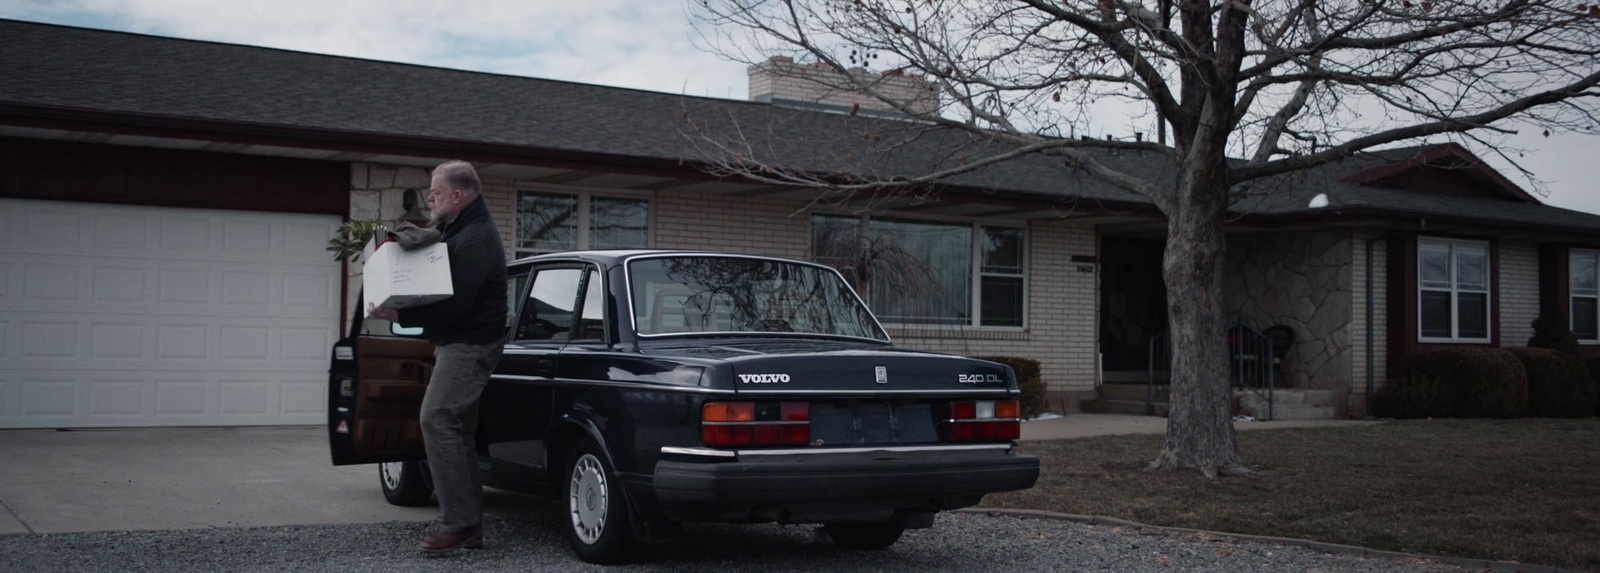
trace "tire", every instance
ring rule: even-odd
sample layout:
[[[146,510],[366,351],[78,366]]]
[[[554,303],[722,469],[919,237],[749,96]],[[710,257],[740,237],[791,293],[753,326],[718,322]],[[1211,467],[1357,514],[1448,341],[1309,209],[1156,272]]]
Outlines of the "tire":
[[[608,565],[625,563],[631,558],[636,543],[630,522],[631,512],[619,481],[601,449],[590,440],[585,439],[575,446],[567,462],[566,517],[563,528],[576,553],[585,562]]]
[[[416,461],[379,463],[380,484],[385,498],[389,503],[399,506],[417,506],[426,504],[430,499],[432,492],[425,480],[421,463]]]
[[[902,535],[904,528],[901,524],[892,522],[853,523],[849,522],[824,523],[824,529],[837,545],[854,550],[876,550],[885,548],[895,543]]]

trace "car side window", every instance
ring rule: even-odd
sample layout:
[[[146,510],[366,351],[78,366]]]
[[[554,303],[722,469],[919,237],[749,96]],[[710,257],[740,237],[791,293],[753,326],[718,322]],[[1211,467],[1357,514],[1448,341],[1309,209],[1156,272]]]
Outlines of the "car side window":
[[[557,268],[537,271],[533,277],[527,300],[523,302],[522,312],[513,339],[534,341],[545,340],[567,340],[571,338],[574,321],[582,270],[573,268]]]
[[[586,273],[583,301],[581,307],[581,315],[574,340],[602,340],[605,335],[605,298],[600,276],[596,270],[591,268]]]

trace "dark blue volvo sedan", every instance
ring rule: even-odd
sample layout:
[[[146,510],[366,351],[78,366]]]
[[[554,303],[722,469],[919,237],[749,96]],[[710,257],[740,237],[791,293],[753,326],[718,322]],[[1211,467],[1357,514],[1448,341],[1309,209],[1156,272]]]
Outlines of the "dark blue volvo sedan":
[[[509,264],[511,316],[505,353],[483,396],[476,439],[487,485],[554,498],[567,506],[564,529],[581,559],[598,563],[626,562],[638,544],[670,540],[684,522],[819,523],[839,546],[875,550],[893,544],[905,529],[929,527],[938,511],[976,505],[985,494],[1031,488],[1038,476],[1039,459],[1012,451],[1020,432],[1019,391],[1011,368],[991,362],[899,349],[836,270],[815,263],[763,256],[677,251],[596,251],[549,254]],[[334,347],[329,390],[329,433],[334,464],[380,463],[381,488],[391,504],[425,504],[431,495],[417,416],[432,364],[432,344],[383,321],[365,319]]]

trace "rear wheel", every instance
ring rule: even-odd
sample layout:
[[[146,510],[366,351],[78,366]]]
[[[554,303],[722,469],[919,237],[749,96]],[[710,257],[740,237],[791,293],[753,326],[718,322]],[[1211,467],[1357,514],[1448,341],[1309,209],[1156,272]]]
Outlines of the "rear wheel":
[[[621,484],[598,446],[591,441],[584,440],[574,448],[566,466],[568,479],[566,533],[575,551],[583,561],[599,564],[617,564],[626,562],[630,558],[635,542],[629,519],[629,507],[621,491]]]
[[[427,503],[432,493],[424,478],[421,463],[416,461],[405,461],[383,463],[379,464],[380,482],[384,496],[389,503],[400,506],[417,506]]]
[[[865,523],[835,522],[824,524],[824,529],[837,545],[853,550],[873,550],[882,549],[895,543],[902,535],[904,528],[902,524],[895,522],[877,522]]]

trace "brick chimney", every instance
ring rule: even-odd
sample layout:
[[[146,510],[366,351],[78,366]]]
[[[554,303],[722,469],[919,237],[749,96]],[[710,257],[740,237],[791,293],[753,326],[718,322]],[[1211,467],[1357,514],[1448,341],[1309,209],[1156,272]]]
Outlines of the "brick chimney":
[[[850,81],[823,63],[797,64],[790,57],[776,56],[747,68],[749,83],[748,100],[799,107],[850,110],[855,106],[874,115],[899,115],[899,111],[873,96],[849,88]],[[911,102],[911,109],[918,114],[934,114],[937,109],[937,94],[920,74],[907,74],[896,70],[874,73],[863,68],[852,68],[851,74],[893,99]]]

